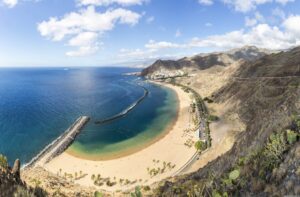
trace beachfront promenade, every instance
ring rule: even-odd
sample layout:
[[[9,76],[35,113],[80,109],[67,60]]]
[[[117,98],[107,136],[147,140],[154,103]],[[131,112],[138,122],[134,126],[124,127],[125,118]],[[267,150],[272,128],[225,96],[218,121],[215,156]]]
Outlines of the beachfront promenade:
[[[43,166],[50,161],[50,160],[64,152],[73,142],[84,126],[85,125],[86,125],[90,118],[87,116],[81,116],[60,136],[54,141],[46,147],[34,158],[24,167],[30,167]]]

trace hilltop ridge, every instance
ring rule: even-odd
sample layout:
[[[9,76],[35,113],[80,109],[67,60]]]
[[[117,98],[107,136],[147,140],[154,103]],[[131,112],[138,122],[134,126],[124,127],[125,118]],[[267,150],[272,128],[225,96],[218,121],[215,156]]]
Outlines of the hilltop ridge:
[[[273,51],[265,49],[260,49],[254,46],[246,46],[244,47],[223,52],[217,52],[204,54],[200,54],[190,57],[185,57],[178,60],[158,60],[148,67],[142,70],[141,75],[153,79],[157,78],[172,77],[182,76],[187,73],[191,72],[195,70],[204,70],[215,66],[219,66],[226,67],[236,63],[239,63],[245,61],[253,61],[258,59],[268,54],[274,53],[278,51]]]

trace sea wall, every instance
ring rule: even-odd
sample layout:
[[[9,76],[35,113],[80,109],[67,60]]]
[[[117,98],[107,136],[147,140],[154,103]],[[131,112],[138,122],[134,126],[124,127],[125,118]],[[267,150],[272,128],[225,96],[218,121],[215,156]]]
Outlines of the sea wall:
[[[111,117],[104,119],[96,121],[95,120],[95,124],[102,124],[110,122],[117,119],[121,118],[125,116],[131,111],[140,103],[146,98],[149,93],[149,91],[143,86],[139,85],[137,86],[141,87],[144,91],[143,97],[142,95],[137,101],[132,104],[127,108],[121,112]]]
[[[84,126],[86,125],[90,118],[86,116],[81,116],[61,135],[43,149],[38,155],[33,158],[30,162],[23,166],[23,168],[32,167],[36,166],[37,165],[42,165],[50,161],[50,160],[64,152],[73,142]]]

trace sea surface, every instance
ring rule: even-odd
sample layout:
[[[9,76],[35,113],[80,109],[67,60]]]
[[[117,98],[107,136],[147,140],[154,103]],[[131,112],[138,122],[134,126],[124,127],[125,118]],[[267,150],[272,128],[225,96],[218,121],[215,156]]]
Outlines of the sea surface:
[[[140,147],[161,135],[176,118],[178,103],[176,93],[171,90],[147,82],[136,76],[126,76],[122,73],[137,71],[134,69],[120,68],[27,68],[0,68],[0,154],[5,154],[11,164],[18,157],[23,164],[28,162],[46,146],[54,140],[68,128],[79,116],[86,115],[92,118],[68,150],[71,154],[89,159],[95,160],[115,155]],[[95,122],[115,115],[125,110],[144,95],[144,89],[140,85],[146,87],[149,92],[146,98],[124,117],[105,124],[95,124]]]

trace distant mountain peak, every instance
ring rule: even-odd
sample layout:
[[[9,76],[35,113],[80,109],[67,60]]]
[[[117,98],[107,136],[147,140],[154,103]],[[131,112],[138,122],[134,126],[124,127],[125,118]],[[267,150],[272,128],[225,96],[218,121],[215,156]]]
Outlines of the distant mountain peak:
[[[197,69],[201,70],[209,68],[215,66],[228,66],[234,63],[241,61],[253,61],[258,59],[266,55],[275,52],[265,49],[261,49],[255,46],[245,46],[243,47],[223,52],[203,53],[193,56],[189,57],[185,57],[178,60],[160,60],[162,59],[157,60],[150,66],[146,68],[141,72],[142,76],[146,76],[150,78],[175,76],[179,73],[185,73],[186,70],[191,69]]]

